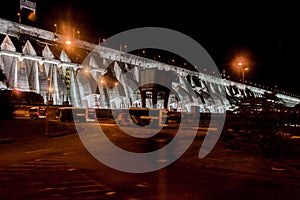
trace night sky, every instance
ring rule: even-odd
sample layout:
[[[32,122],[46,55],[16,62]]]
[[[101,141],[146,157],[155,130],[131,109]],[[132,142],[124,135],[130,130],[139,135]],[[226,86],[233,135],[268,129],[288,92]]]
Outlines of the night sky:
[[[58,24],[58,33],[62,34],[68,30],[75,29],[80,31],[80,38],[87,41],[97,43],[99,39],[107,38],[115,34],[134,28],[151,26],[169,28],[180,32],[196,40],[210,55],[220,70],[220,73],[224,72],[229,75],[231,80],[238,81],[241,75],[235,71],[231,65],[232,61],[238,56],[243,55],[249,61],[249,70],[245,75],[245,80],[251,82],[274,88],[275,86],[279,89],[295,94],[300,95],[299,73],[300,65],[300,17],[300,3],[276,2],[269,3],[262,1],[240,1],[236,3],[226,1],[222,3],[209,1],[174,1],[170,3],[164,3],[164,1],[133,1],[139,3],[127,3],[130,1],[116,1],[66,0],[36,0],[37,4],[36,12],[37,16],[35,21],[22,20],[25,23],[51,31],[55,31],[53,24]],[[19,7],[19,0],[12,0],[3,5],[0,13],[0,17],[8,20],[17,21],[17,14]],[[147,56],[153,60],[155,52]],[[177,60],[178,66],[182,62]]]

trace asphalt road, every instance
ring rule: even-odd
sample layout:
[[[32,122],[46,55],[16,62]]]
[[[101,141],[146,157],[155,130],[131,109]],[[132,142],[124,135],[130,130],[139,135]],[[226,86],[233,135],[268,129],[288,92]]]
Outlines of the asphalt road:
[[[10,131],[1,124],[1,136],[5,131],[6,137],[11,136],[12,140],[6,143],[0,144],[1,155],[0,160],[0,193],[1,199],[124,199],[167,200],[172,199],[176,200],[201,199],[299,199],[300,190],[300,178],[289,174],[276,173],[267,175],[256,173],[244,173],[234,169],[230,170],[194,164],[202,161],[194,153],[198,152],[205,132],[199,131],[198,136],[188,150],[184,153],[182,157],[170,165],[157,171],[142,173],[130,173],[118,171],[103,164],[93,157],[83,144],[71,123],[55,125],[50,123],[48,134],[44,134],[45,121],[24,120],[7,121],[5,126],[13,124],[15,126],[9,126],[11,135],[6,135]],[[158,140],[134,140],[121,132],[115,124],[101,124],[102,129],[106,132],[109,139],[122,148],[135,152],[146,152],[158,148],[159,144],[155,145]],[[79,125],[83,134],[95,134],[100,124],[94,123],[83,123]],[[171,138],[174,133],[171,129],[165,138]],[[214,160],[209,155],[206,160]],[[241,163],[245,159],[241,156]]]

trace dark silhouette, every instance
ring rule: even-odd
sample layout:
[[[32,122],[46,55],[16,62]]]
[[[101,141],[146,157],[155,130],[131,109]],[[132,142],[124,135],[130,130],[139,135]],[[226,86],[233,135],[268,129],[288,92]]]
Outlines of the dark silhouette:
[[[6,85],[6,87],[8,87],[8,83],[7,78],[3,70],[0,68],[0,82],[4,82]]]
[[[10,101],[8,96],[6,95],[1,91],[0,92],[0,119],[8,119],[13,117],[13,114],[14,108]]]

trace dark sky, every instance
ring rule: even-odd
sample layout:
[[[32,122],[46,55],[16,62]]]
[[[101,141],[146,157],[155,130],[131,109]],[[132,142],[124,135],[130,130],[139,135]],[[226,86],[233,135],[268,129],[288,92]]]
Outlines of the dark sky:
[[[169,28],[178,31],[192,38],[204,47],[219,68],[221,73],[225,70],[226,74],[230,76],[232,80],[238,80],[240,76],[231,66],[232,61],[239,55],[243,55],[249,60],[249,69],[244,76],[246,80],[273,87],[300,95],[299,73],[300,65],[300,20],[299,3],[289,2],[284,2],[244,1],[234,2],[226,1],[222,3],[211,1],[170,1],[170,3],[163,3],[166,1],[132,1],[133,3],[129,1],[113,1],[69,0],[37,0],[37,20],[31,25],[52,31],[56,30],[53,24],[58,24],[58,32],[63,33],[66,27],[72,27],[79,30],[81,39],[93,42],[98,42],[98,37],[107,38],[120,32],[134,28],[150,26]],[[16,13],[19,7],[18,0],[7,1],[6,9],[3,5],[0,17],[9,20],[17,21]]]

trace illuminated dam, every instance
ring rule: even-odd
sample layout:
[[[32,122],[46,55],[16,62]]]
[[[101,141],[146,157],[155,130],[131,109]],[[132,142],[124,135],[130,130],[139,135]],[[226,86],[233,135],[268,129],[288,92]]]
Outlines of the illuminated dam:
[[[246,85],[196,71],[190,70],[134,55],[129,53],[73,38],[72,45],[65,44],[67,37],[56,33],[17,23],[6,20],[0,18],[0,66],[7,80],[0,82],[0,89],[15,89],[25,91],[31,91],[39,94],[43,97],[45,104],[62,105],[66,102],[76,107],[124,108],[141,107],[174,109],[182,111],[190,111],[192,106],[198,106],[200,112],[222,113],[236,107],[242,98],[249,97],[253,98],[262,97],[273,92],[262,88]],[[286,106],[292,107],[299,103],[300,99],[294,96],[276,92],[276,97]],[[159,83],[145,87],[140,83],[152,76],[153,81],[158,81],[160,76],[167,76],[169,88],[161,87]]]

